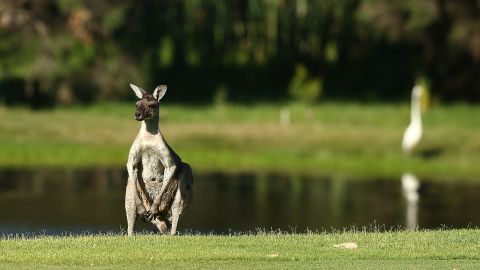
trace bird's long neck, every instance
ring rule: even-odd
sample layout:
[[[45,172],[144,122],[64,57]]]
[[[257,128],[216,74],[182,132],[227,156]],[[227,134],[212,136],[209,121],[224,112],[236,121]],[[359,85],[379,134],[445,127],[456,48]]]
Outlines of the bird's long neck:
[[[146,119],[142,121],[141,127],[140,129],[140,133],[152,135],[156,135],[160,133],[159,124],[159,119],[158,115],[150,119]]]
[[[412,95],[411,115],[411,123],[414,124],[420,124],[421,126],[421,108],[420,97]]]

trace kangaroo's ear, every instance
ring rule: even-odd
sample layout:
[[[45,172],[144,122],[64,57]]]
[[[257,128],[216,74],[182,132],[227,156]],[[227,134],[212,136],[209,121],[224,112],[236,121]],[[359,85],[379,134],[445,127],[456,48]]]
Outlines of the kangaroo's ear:
[[[165,94],[167,90],[167,85],[160,85],[155,89],[153,93],[153,97],[159,101],[162,99]]]
[[[144,98],[143,97],[146,93],[143,89],[139,87],[132,84],[130,84],[131,89],[135,92],[136,96],[140,99]]]

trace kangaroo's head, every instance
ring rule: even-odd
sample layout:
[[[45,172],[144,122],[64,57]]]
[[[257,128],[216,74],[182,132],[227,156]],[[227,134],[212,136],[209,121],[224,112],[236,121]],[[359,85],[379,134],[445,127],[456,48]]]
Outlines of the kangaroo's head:
[[[159,102],[165,94],[167,90],[167,85],[161,85],[154,90],[153,94],[149,94],[141,88],[134,85],[130,83],[130,86],[138,98],[139,99],[136,103],[136,110],[134,118],[138,121],[142,121],[146,119],[151,119],[159,115]]]

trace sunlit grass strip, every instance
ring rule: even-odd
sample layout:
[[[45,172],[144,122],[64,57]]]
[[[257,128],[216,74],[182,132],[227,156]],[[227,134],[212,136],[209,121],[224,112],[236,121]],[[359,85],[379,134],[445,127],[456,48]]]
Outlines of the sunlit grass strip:
[[[255,268],[273,268],[281,266],[313,267],[318,268],[339,265],[354,269],[360,265],[364,267],[380,267],[384,269],[398,269],[402,266],[414,266],[423,269],[434,269],[434,267],[466,269],[480,266],[480,230],[470,229],[468,230],[453,230],[410,232],[356,232],[350,231],[338,233],[310,234],[291,234],[263,233],[252,235],[215,236],[211,235],[189,235],[176,237],[149,235],[141,235],[130,238],[122,235],[107,235],[71,237],[48,237],[26,238],[17,237],[0,240],[0,266],[4,268],[14,267],[34,268],[38,265],[69,267],[91,267],[134,268],[158,266],[176,268],[209,268],[213,267],[230,268],[241,268],[247,266]],[[336,243],[353,242],[359,245],[357,249],[348,250],[335,248]]]
[[[161,110],[161,128],[167,140],[182,157],[192,165],[196,171],[226,170],[231,171],[275,171],[296,174],[302,173],[328,175],[337,174],[349,176],[398,178],[400,174],[408,171],[419,176],[478,179],[480,154],[480,130],[480,108],[463,105],[435,107],[424,114],[424,137],[418,151],[437,152],[434,156],[425,159],[420,155],[406,156],[401,152],[400,143],[403,131],[409,120],[409,108],[405,105],[372,105],[328,103],[315,107],[312,113],[306,113],[306,108],[296,105],[291,106],[292,124],[284,127],[279,122],[280,105],[263,104],[248,106],[229,105],[220,108],[206,107],[164,106]],[[55,110],[34,112],[19,108],[0,108],[2,123],[0,127],[0,167],[64,167],[125,166],[129,148],[139,128],[139,123],[132,119],[133,104],[104,104],[87,107],[61,108]]]

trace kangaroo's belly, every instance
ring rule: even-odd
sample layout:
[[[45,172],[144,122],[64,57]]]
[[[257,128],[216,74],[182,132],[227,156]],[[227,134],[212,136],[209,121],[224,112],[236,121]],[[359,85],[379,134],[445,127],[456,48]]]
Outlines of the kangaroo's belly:
[[[145,191],[149,198],[152,199],[159,193],[162,185],[163,179],[164,167],[160,160],[158,154],[151,150],[147,150],[142,153],[142,171],[141,176],[145,187]]]

